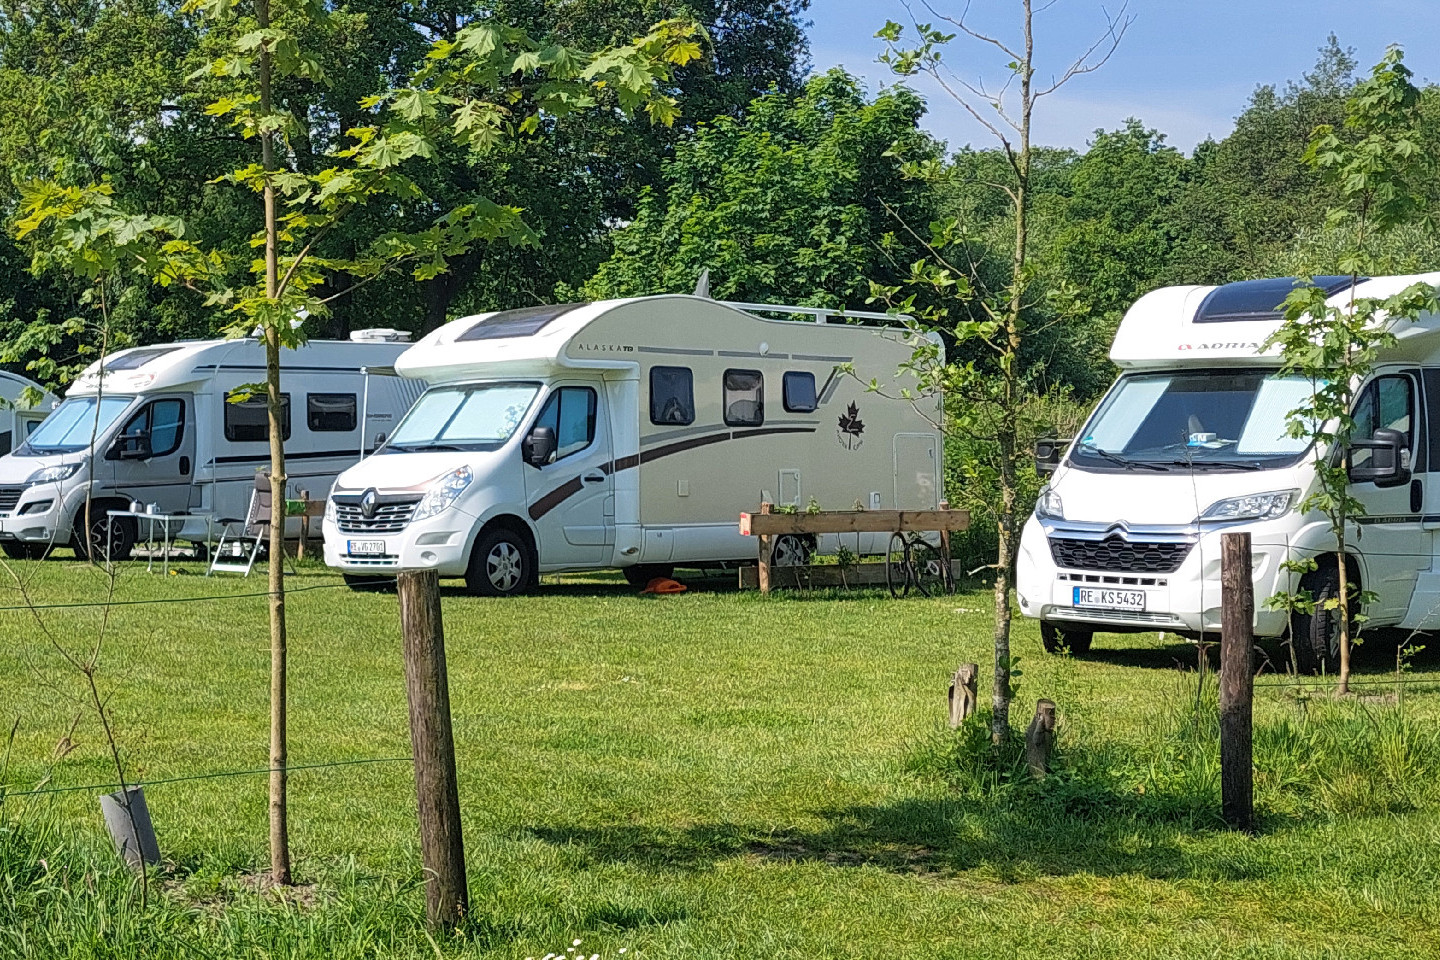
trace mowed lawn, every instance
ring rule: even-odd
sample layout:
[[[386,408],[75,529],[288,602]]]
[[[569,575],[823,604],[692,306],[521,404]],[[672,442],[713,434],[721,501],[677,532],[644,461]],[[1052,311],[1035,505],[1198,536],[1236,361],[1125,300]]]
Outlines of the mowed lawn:
[[[681,596],[641,597],[616,576],[549,578],[537,595],[503,602],[447,590],[443,601],[473,921],[456,939],[425,936],[412,773],[404,761],[297,771],[291,779],[291,833],[301,894],[289,901],[251,891],[240,879],[266,864],[266,780],[262,774],[151,785],[146,792],[168,868],[143,912],[108,849],[93,790],[6,799],[0,813],[14,853],[21,836],[46,863],[10,880],[10,907],[0,898],[0,955],[288,957],[543,957],[547,952],[654,957],[1440,957],[1440,797],[1434,728],[1440,717],[1440,644],[1418,654],[1399,703],[1394,686],[1373,686],[1345,705],[1278,685],[1257,691],[1260,838],[1221,830],[1214,741],[1192,735],[1213,713],[1213,691],[1197,693],[1194,647],[1152,635],[1102,637],[1085,658],[1045,656],[1033,623],[1016,620],[1022,676],[1014,724],[1022,729],[1040,695],[1060,704],[1060,770],[1043,790],[952,769],[981,762],[942,729],[947,677],[965,659],[982,663],[982,704],[989,702],[990,593],[980,584],[951,598],[894,600],[876,593],[746,594],[715,580]],[[207,577],[192,563],[167,578],[130,562],[115,583],[117,600],[227,596],[224,600],[111,608],[100,672],[131,777],[149,781],[265,767],[268,736],[268,632],[261,571],[248,579]],[[395,595],[351,593],[321,566],[290,578],[291,594],[290,751],[293,764],[409,756]],[[91,608],[0,612],[0,722],[19,722],[4,780],[11,790],[106,783],[114,778],[81,682],[44,636],[83,650],[103,619]],[[0,605],[41,604],[101,600],[106,578],[67,556],[11,566]],[[1374,638],[1359,653],[1362,680],[1393,680],[1395,642]],[[26,884],[64,889],[69,900],[26,892]]]

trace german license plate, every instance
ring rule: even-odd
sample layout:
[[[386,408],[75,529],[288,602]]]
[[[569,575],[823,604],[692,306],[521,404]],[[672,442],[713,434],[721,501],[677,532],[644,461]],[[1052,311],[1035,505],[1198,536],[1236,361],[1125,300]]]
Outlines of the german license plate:
[[[348,540],[348,554],[353,555],[383,555],[386,551],[385,540]]]
[[[1145,610],[1145,592],[1136,590],[1120,590],[1073,587],[1073,604],[1077,607],[1085,607],[1140,611]]]

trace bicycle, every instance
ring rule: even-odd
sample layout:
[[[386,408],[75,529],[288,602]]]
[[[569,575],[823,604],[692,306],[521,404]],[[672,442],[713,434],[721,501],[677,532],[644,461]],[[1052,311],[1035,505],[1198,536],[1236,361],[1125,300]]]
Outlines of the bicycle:
[[[892,533],[885,561],[887,585],[893,597],[898,599],[907,595],[912,584],[923,597],[954,594],[956,586],[948,557],[941,546],[930,543],[921,533]]]

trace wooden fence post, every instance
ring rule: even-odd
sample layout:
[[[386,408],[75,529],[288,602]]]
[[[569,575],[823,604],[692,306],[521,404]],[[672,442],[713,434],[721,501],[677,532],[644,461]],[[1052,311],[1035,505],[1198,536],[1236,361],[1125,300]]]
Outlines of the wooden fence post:
[[[1026,755],[1029,772],[1035,779],[1042,779],[1048,774],[1050,767],[1050,759],[1054,744],[1056,724],[1056,705],[1052,700],[1042,698],[1038,700],[1034,717],[1026,733]]]
[[[298,495],[302,504],[302,509],[300,519],[300,532],[296,555],[297,561],[304,559],[309,533],[309,495],[307,490],[299,490]]]
[[[758,569],[757,573],[759,590],[763,594],[768,594],[771,589],[771,560],[773,537],[768,534],[760,534],[758,538]],[[759,514],[767,515],[772,513],[773,507],[771,503],[761,502]]]
[[[444,928],[456,926],[468,911],[468,900],[438,578],[435,570],[400,572],[398,580],[403,652],[415,776],[423,868],[426,876],[426,909],[429,925]]]
[[[939,532],[941,553],[945,563],[951,564],[951,532],[943,527]],[[949,511],[949,504],[948,500],[941,500],[938,504],[938,509],[942,511]]]
[[[977,684],[978,680],[978,665],[974,663],[964,663],[957,669],[952,678],[949,690],[949,724],[952,729],[961,726],[964,721],[976,711],[978,700]]]
[[[1250,533],[1227,533],[1222,535],[1222,622],[1219,697],[1221,752],[1222,816],[1233,829],[1254,832],[1253,797],[1253,676],[1252,663],[1254,600]]]

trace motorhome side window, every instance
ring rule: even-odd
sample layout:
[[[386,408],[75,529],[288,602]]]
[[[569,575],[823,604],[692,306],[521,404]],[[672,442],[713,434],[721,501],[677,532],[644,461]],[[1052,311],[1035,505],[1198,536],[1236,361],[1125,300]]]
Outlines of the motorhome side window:
[[[241,402],[232,402],[228,394],[224,409],[224,434],[226,439],[233,442],[268,442],[268,415],[266,399],[263,395],[255,394]],[[281,393],[281,412],[282,438],[289,441],[291,434],[290,399],[289,393]]]
[[[306,397],[307,403],[307,424],[311,432],[352,432],[357,426],[357,396],[352,393],[308,393]]]
[[[590,388],[576,387],[562,387],[549,397],[536,420],[534,426],[546,426],[553,430],[557,439],[557,449],[550,462],[555,462],[585,449],[593,442],[595,434],[597,403],[597,393]]]
[[[809,372],[791,371],[785,373],[783,379],[783,403],[785,411],[795,413],[809,413],[815,411],[817,407],[816,382],[814,374]]]
[[[693,387],[693,374],[690,368],[680,367],[656,366],[651,368],[650,379],[650,420],[655,425],[689,425],[695,421],[695,409]]]
[[[759,370],[731,370],[724,372],[724,422],[731,426],[760,426],[763,422],[763,375]]]
[[[1414,403],[1412,382],[1407,375],[1380,376],[1365,387],[1357,403],[1353,414],[1354,426],[1351,437],[1356,440],[1372,440],[1379,429],[1394,429],[1405,435],[1405,447],[1413,452],[1413,438],[1412,431]],[[1365,466],[1373,454],[1371,449],[1352,450],[1351,466]]]
[[[149,404],[127,422],[120,435],[121,446],[134,449],[148,439],[150,457],[166,456],[178,449],[183,435],[184,402],[177,398],[167,398],[154,401]]]

